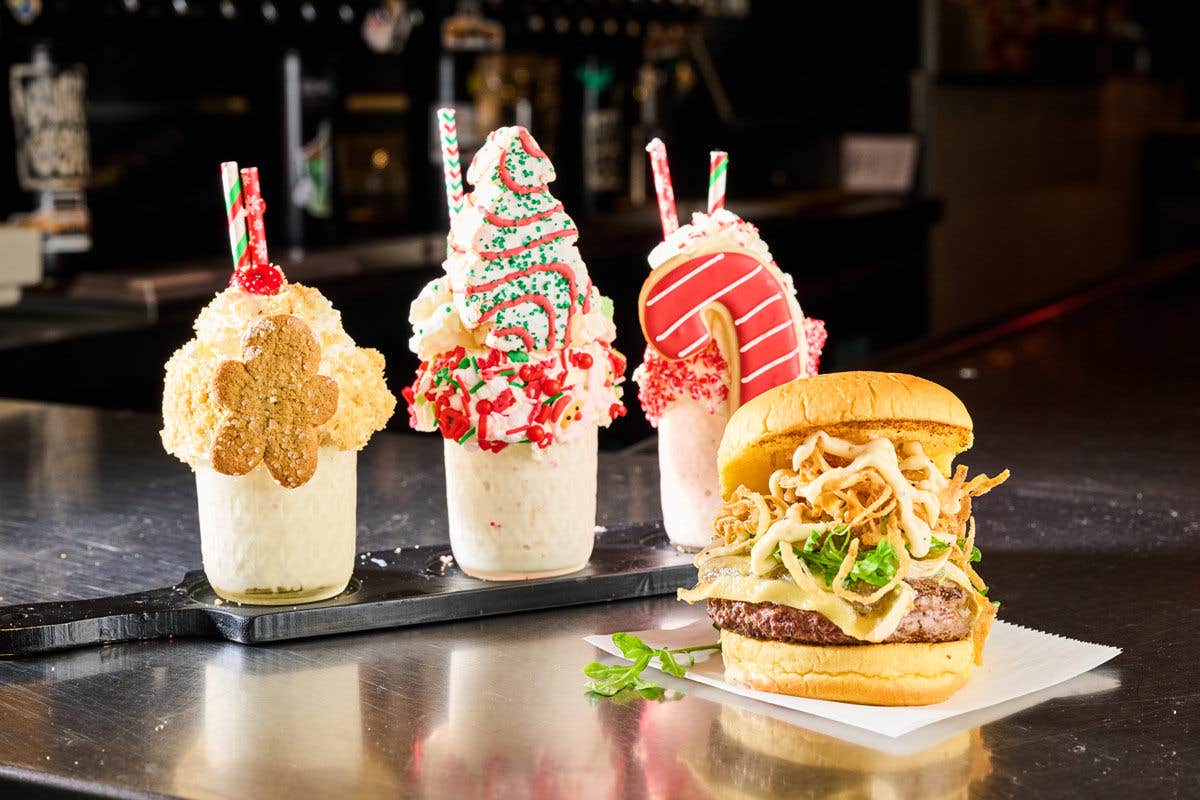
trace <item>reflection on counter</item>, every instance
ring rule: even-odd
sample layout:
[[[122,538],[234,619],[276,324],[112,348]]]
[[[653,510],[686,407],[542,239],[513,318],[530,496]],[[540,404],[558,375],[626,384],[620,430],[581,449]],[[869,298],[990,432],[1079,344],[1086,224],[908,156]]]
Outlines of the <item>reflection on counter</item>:
[[[786,796],[856,798],[940,798],[967,795],[972,785],[988,777],[991,759],[984,734],[979,727],[963,731],[911,755],[887,753],[816,732],[747,708],[706,703],[646,704],[640,720],[641,738],[639,756],[650,798],[772,798]]]
[[[398,793],[400,781],[393,765],[384,763],[366,751],[364,736],[370,729],[364,713],[359,664],[347,662],[317,667],[286,652],[225,646],[203,667],[203,723],[197,727],[197,735],[175,766],[175,791],[187,797],[265,796],[279,794],[302,797],[315,778],[335,796],[352,797],[365,790],[387,795]]]
[[[579,643],[574,638],[539,641],[537,665],[522,656],[521,649],[506,645],[460,645],[449,654],[447,716],[421,744],[422,759],[419,766],[421,798],[479,798],[483,800],[529,797],[581,800],[613,797],[616,786],[607,764],[614,755],[600,715],[576,715],[556,703],[529,701],[524,697],[533,683],[546,697],[576,694],[584,700],[578,663]]]
[[[918,753],[904,756],[884,753],[829,737],[740,708],[723,706],[709,730],[706,751],[685,751],[681,757],[691,772],[708,790],[709,797],[774,798],[801,787],[805,797],[861,797],[924,800],[968,795],[972,785],[990,775],[990,755],[983,732],[978,728],[964,731]]]

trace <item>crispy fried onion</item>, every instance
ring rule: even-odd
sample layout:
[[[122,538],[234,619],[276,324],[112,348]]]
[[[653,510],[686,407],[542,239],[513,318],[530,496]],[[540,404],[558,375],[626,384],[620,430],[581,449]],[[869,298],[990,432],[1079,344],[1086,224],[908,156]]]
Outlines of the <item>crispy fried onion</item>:
[[[807,438],[795,451],[790,469],[778,469],[769,477],[769,494],[756,493],[741,485],[723,506],[714,522],[718,539],[697,558],[697,563],[718,556],[755,552],[752,561],[768,572],[782,566],[797,584],[809,590],[818,588],[819,581],[790,547],[776,545],[805,540],[811,532],[845,524],[853,536],[829,592],[852,602],[876,603],[909,575],[928,578],[949,561],[959,567],[979,591],[987,587],[970,564],[976,529],[970,513],[971,498],[984,494],[1009,478],[1007,470],[993,477],[979,475],[967,481],[968,468],[960,464],[950,479],[943,475],[918,442],[904,442],[898,452],[890,440],[876,439],[860,445],[818,431]],[[885,539],[891,544],[898,562],[895,577],[866,596],[844,586],[861,548],[878,546]],[[934,536],[947,547],[935,557],[926,559]]]

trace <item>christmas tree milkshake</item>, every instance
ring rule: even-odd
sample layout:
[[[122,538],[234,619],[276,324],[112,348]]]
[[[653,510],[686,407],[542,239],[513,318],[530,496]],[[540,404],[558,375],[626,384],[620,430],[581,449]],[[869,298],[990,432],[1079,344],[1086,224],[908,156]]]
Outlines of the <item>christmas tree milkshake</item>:
[[[526,129],[508,126],[493,132],[473,160],[466,177],[475,188],[465,199],[448,194],[452,217],[445,274],[428,284],[411,307],[410,320],[415,330],[410,345],[422,360],[414,384],[404,390],[413,428],[443,435],[450,539],[457,564],[468,574],[484,579],[510,580],[570,573],[585,566],[594,542],[598,427],[625,413],[620,401],[625,359],[610,346],[615,336],[610,304],[592,284],[575,244],[578,229],[546,187],[555,177],[554,167]],[[446,146],[448,188],[457,169],[457,148],[452,139]]]
[[[216,295],[195,321],[195,337],[178,349],[166,365],[162,408],[164,425],[161,435],[165,449],[193,468],[196,479],[203,566],[214,592],[230,601],[267,605],[311,602],[340,594],[351,577],[355,553],[357,453],[394,413],[395,401],[384,380],[384,358],[377,350],[358,348],[342,327],[340,315],[317,290],[287,281],[281,269],[268,261],[256,169],[239,170],[229,161],[221,166],[235,270],[229,287]]]
[[[777,385],[815,373],[826,336],[823,322],[803,317],[790,276],[780,270],[755,227],[724,208],[724,176],[728,162],[725,152],[712,153],[708,213],[694,213],[691,223],[679,228],[663,143],[656,139],[649,145],[665,238],[648,256],[651,272],[641,291],[639,314],[648,344],[643,362],[634,373],[644,414],[658,432],[661,501],[666,532],[673,543],[700,548],[711,541],[712,522],[722,501],[717,478],[716,451],[729,416],[740,404]]]

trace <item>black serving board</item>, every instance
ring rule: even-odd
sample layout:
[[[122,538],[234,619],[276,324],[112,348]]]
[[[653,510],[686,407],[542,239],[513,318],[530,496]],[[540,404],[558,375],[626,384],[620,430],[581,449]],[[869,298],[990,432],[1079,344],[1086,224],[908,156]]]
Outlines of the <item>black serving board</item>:
[[[30,656],[65,649],[125,641],[190,636],[221,637],[239,643],[254,644],[487,616],[665,594],[695,582],[692,554],[670,544],[660,525],[645,525],[599,532],[589,566],[576,573],[560,577],[510,582],[484,582],[465,575],[457,566],[442,559],[451,554],[448,544],[360,554],[347,591],[326,601],[292,606],[254,606],[220,601],[200,570],[189,572],[177,586],[105,598],[0,607],[0,657]]]

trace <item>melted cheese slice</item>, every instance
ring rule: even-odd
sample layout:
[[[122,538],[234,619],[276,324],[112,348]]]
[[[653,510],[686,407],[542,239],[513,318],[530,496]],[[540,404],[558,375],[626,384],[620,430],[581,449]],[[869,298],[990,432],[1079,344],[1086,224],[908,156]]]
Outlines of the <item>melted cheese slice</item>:
[[[691,590],[678,589],[677,598],[691,604],[710,599],[720,599],[753,603],[773,603],[822,614],[847,635],[865,642],[879,643],[892,635],[901,621],[912,609],[916,593],[910,585],[903,582],[872,606],[864,606],[849,602],[828,591],[806,591],[787,576],[776,578],[763,578],[752,575],[749,557],[727,556],[710,559],[700,566],[700,583]],[[945,563],[936,578],[962,586],[966,590],[972,609],[972,624],[980,612],[979,599],[968,578],[956,565]]]

